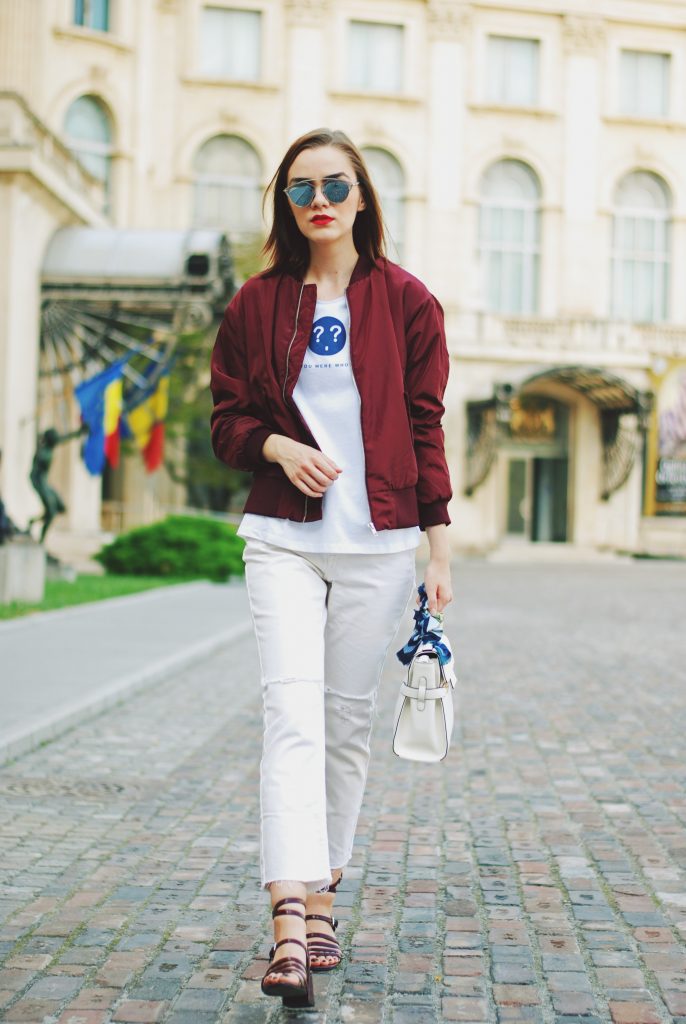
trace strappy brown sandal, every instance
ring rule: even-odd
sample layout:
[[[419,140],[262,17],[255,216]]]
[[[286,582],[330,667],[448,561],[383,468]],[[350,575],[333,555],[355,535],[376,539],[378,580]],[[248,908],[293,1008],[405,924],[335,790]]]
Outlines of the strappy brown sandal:
[[[340,965],[342,958],[342,952],[339,944],[335,937],[325,933],[307,932],[307,949],[310,962],[310,968],[312,972],[323,972],[332,970]],[[318,914],[306,914],[305,921],[316,919],[324,921],[329,924],[335,933],[339,923],[336,917]],[[312,963],[312,957],[318,958],[327,956],[336,957],[335,963],[317,965]],[[328,887],[326,891],[335,892],[343,876],[342,872],[336,882]]]
[[[283,1007],[313,1007],[315,1003],[311,971],[307,959],[303,961],[293,956],[285,956],[273,962],[273,958],[278,947],[288,942],[298,944],[307,952],[307,945],[297,938],[284,938],[270,947],[269,955],[270,965],[261,982],[261,989],[264,994],[272,996],[282,996]],[[278,901],[272,910],[272,918],[283,915],[293,915],[304,919],[304,915],[295,909],[279,909],[288,903],[298,903],[305,907],[305,900],[295,897],[288,897]],[[301,984],[283,981],[264,984],[270,974],[291,973],[298,975]]]

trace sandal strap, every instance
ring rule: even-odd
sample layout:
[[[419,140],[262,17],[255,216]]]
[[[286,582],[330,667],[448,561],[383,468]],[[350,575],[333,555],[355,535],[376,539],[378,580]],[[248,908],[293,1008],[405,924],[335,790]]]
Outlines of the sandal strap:
[[[342,957],[342,952],[340,948],[337,944],[327,945],[317,943],[313,943],[309,949],[310,956],[336,956],[340,958]]]
[[[271,918],[277,918],[283,914],[288,913],[293,914],[294,918],[304,918],[304,915],[298,910],[282,910],[282,907],[289,903],[298,903],[304,907],[305,901],[298,896],[288,896],[284,899],[281,899],[271,907]]]
[[[327,916],[318,914],[310,914],[305,916],[305,921],[315,919],[324,921],[330,924],[335,929],[337,922],[334,924],[335,919],[331,916]]]
[[[294,943],[299,945],[305,950],[307,950],[307,946],[300,940],[296,938],[284,938],[274,944],[272,948],[274,951],[280,946],[287,943]]]
[[[271,974],[284,973],[296,973],[305,981],[307,977],[307,968],[305,964],[297,958],[293,957],[283,957],[271,964],[264,977],[266,977]]]
[[[342,871],[341,874],[335,883],[333,883],[329,886],[327,891],[334,892],[336,892],[337,887],[341,881],[343,876],[343,875]]]
[[[308,940],[315,938],[317,938],[338,946],[339,944],[336,939],[329,935],[322,933],[311,932],[306,934]],[[312,943],[308,941],[308,947],[312,945]]]

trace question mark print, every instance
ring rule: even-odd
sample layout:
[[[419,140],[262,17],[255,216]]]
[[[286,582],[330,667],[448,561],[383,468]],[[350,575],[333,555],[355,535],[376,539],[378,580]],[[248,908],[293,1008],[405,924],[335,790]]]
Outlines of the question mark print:
[[[344,325],[335,317],[327,316],[318,319],[313,327],[309,344],[309,348],[318,355],[334,355],[342,350],[346,341],[346,331]]]

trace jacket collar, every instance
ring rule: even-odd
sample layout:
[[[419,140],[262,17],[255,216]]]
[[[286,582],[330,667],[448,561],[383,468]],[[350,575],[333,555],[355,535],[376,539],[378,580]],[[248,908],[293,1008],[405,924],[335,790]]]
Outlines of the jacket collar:
[[[350,286],[357,281],[368,276],[374,268],[380,266],[380,260],[373,260],[365,254],[358,254],[358,258],[352,273],[349,283]],[[288,275],[294,278],[300,285],[304,281],[304,276],[295,272],[288,271]]]

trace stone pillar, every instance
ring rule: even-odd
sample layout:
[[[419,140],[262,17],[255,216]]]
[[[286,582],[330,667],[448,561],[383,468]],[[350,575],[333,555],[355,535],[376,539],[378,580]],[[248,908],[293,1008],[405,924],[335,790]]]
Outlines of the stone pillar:
[[[427,13],[429,42],[428,57],[428,143],[426,151],[426,210],[423,266],[428,284],[436,294],[463,302],[471,287],[470,265],[474,265],[466,246],[457,244],[457,240],[464,231],[463,191],[463,142],[465,135],[465,43],[468,20],[466,6],[445,0],[430,0]],[[456,265],[456,254],[462,252],[462,265]],[[458,282],[463,282],[458,295]]]
[[[568,16],[564,20],[565,62],[563,104],[564,144],[563,161],[564,173],[562,199],[563,217],[559,265],[565,268],[560,283],[560,310],[560,315],[607,316],[607,287],[609,268],[608,240],[605,235],[607,224],[598,215],[599,148],[601,132],[601,63],[604,51],[605,30],[601,18]]]
[[[56,227],[54,218],[37,199],[31,184],[18,176],[7,175],[0,178],[0,263],[6,270],[0,277],[0,446],[3,452],[0,487],[9,514],[20,526],[24,526],[29,516],[38,512],[40,504],[31,487],[28,479],[37,436],[37,391],[40,301],[40,270],[47,240]]]
[[[287,63],[285,71],[286,116],[285,123],[287,144],[303,133],[326,125],[327,111],[326,69],[327,63],[327,49],[324,31],[329,17],[329,0],[286,0],[284,6],[287,30],[286,45]]]
[[[16,601],[34,604],[43,601],[46,573],[46,558],[44,549],[38,544],[26,538],[20,537],[0,545],[0,605],[5,605]]]
[[[45,27],[52,19],[52,11],[47,14],[45,0],[1,0],[0,5],[0,68],[2,72],[1,89],[16,91],[26,97],[35,97],[38,93],[46,63],[44,49],[48,33]]]

